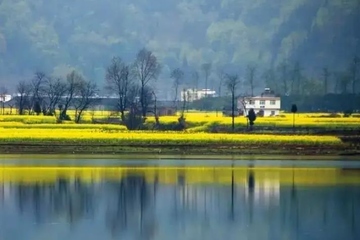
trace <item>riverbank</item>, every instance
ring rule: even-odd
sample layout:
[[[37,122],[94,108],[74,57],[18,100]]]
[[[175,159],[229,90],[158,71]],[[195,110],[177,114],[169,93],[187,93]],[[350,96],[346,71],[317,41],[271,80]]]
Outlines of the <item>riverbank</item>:
[[[160,155],[173,154],[200,155],[204,154],[209,155],[272,155],[327,155],[337,156],[342,155],[360,155],[360,149],[341,142],[335,144],[331,143],[311,144],[307,143],[285,142],[281,144],[275,143],[226,143],[216,142],[199,144],[169,143],[150,143],[146,144],[126,143],[106,144],[97,143],[66,141],[23,141],[7,143],[0,142],[0,154],[131,154],[156,154]]]

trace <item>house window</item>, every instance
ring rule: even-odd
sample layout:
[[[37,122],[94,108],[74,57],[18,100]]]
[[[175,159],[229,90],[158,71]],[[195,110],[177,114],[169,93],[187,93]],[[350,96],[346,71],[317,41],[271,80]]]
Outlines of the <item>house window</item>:
[[[271,100],[270,103],[270,105],[275,105],[276,103],[276,101],[275,100]]]
[[[265,105],[265,101],[264,100],[260,100],[260,105]]]
[[[271,111],[271,116],[274,116],[275,115],[275,111]]]
[[[249,105],[254,105],[254,101],[253,100],[249,100]]]

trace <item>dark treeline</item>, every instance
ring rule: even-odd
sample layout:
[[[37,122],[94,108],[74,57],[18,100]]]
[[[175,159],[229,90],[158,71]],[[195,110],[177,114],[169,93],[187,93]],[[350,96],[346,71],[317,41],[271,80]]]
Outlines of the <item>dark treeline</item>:
[[[299,112],[318,112],[339,113],[348,112],[346,113],[359,112],[360,110],[360,94],[326,94],[327,95],[295,96],[282,96],[281,101],[281,109],[289,112],[293,103],[296,103],[299,110]]]

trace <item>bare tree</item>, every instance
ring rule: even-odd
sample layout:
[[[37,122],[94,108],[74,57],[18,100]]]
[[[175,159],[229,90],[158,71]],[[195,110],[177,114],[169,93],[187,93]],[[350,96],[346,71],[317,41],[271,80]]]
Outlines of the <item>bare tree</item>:
[[[94,103],[97,92],[98,94],[98,89],[96,84],[89,81],[81,80],[78,85],[77,95],[74,99],[75,117],[75,122],[78,123],[80,122],[82,114],[86,110]]]
[[[35,74],[33,78],[30,83],[31,91],[31,101],[30,103],[31,107],[31,111],[28,113],[31,114],[33,110],[34,112],[35,106],[40,106],[42,103],[44,91],[44,83],[46,79],[47,78],[45,73],[43,72],[37,71],[39,72],[35,72]]]
[[[235,75],[227,75],[226,78],[225,84],[228,90],[231,94],[231,98],[232,104],[231,102],[232,108],[232,130],[234,133],[235,129],[235,110],[236,98],[236,94],[237,88],[240,82],[239,77],[236,73]]]
[[[18,95],[16,99],[16,103],[18,110],[19,115],[23,115],[25,110],[28,106],[30,101],[29,100],[31,86],[25,81],[20,81],[17,85],[16,89]]]
[[[139,129],[143,123],[144,122],[144,118],[142,116],[142,109],[140,101],[141,90],[140,86],[134,84],[129,88],[128,99],[129,105],[130,107],[129,116],[126,120],[126,125],[130,130]],[[143,91],[144,101],[143,100],[144,108],[148,109],[153,100],[154,91],[149,87],[145,87]]]
[[[114,57],[110,65],[106,71],[106,89],[111,93],[115,94],[117,97],[117,107],[121,115],[121,119],[124,123],[125,119],[125,112],[128,107],[128,95],[129,89],[132,83],[132,78],[130,74],[130,70],[129,66],[124,63],[119,57]]]
[[[141,87],[140,90],[140,96],[142,93],[144,97],[143,101],[144,107],[144,109],[146,109],[148,113],[149,111],[149,107],[154,103],[153,92],[154,90],[149,86],[148,86],[144,88],[143,92],[141,92]],[[141,106],[141,101],[140,104]],[[142,107],[141,108],[142,110]]]
[[[44,92],[47,99],[44,104],[46,106],[45,109],[45,113],[48,115],[55,115],[56,113],[56,106],[60,103],[61,99],[65,95],[67,88],[66,83],[64,82],[59,78],[57,78],[47,77],[44,82]]]
[[[6,95],[8,92],[8,90],[6,88],[2,86],[1,88],[0,86],[0,101],[2,104],[2,113],[4,116],[5,112],[5,105]]]
[[[149,85],[150,81],[156,79],[160,73],[161,69],[161,67],[155,55],[150,51],[144,48],[138,52],[134,65],[134,70],[135,76],[140,82],[140,102],[142,114],[143,118],[146,118],[147,111],[146,104],[146,89]]]
[[[182,118],[184,118],[184,114],[187,107],[187,104],[189,99],[189,95],[188,91],[185,90],[187,89],[183,89],[182,95],[183,93],[182,100],[183,98],[181,113]]]
[[[202,64],[202,69],[204,73],[205,81],[205,89],[209,88],[208,87],[208,79],[211,73],[212,64],[210,63],[206,63]],[[205,90],[205,97],[207,97],[207,90]]]
[[[246,83],[249,87],[250,88],[251,96],[254,96],[254,90],[256,86],[256,71],[257,67],[254,65],[248,65],[246,71]]]
[[[73,102],[74,97],[75,97],[78,92],[80,84],[84,81],[83,77],[78,73],[75,70],[73,71],[67,75],[66,80],[66,87],[64,103],[60,116],[60,119],[63,120],[67,119],[67,111]]]
[[[179,92],[179,88],[182,83],[182,81],[184,76],[184,72],[179,68],[177,68],[172,71],[170,76],[173,80],[174,96],[174,105],[177,106],[178,96]]]
[[[157,99],[155,91],[152,91],[152,94],[154,98],[154,104],[153,111],[155,119],[156,125],[157,126],[159,126],[160,122],[159,121],[159,116],[157,106]]]
[[[134,84],[130,86],[128,94],[128,101],[130,108],[132,108],[136,107],[140,113],[139,107],[140,108],[141,107],[139,103],[140,103],[140,91],[141,91],[139,86],[135,84]]]

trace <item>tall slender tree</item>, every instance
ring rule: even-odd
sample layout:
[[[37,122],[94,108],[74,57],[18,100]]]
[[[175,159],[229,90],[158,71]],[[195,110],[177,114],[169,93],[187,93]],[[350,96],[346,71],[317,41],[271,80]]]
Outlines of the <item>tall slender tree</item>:
[[[150,51],[144,48],[138,52],[136,59],[134,63],[134,76],[139,80],[140,84],[140,102],[142,114],[143,118],[146,118],[147,110],[147,94],[146,89],[152,80],[156,80],[161,71],[161,67],[158,61],[156,56]]]
[[[78,123],[80,122],[83,112],[87,110],[95,101],[96,94],[98,93],[98,89],[96,84],[90,81],[83,80],[78,83],[78,90],[76,98],[74,99],[75,117],[75,122]]]
[[[179,68],[177,68],[172,71],[170,76],[173,80],[174,96],[174,102],[175,108],[177,105],[178,98],[179,92],[179,88],[182,83],[184,76],[184,72]],[[183,97],[182,95],[181,97]]]
[[[238,86],[240,82],[239,77],[236,73],[235,75],[227,75],[226,78],[225,84],[227,88],[231,95],[231,109],[232,115],[231,113],[232,119],[232,132],[236,131],[235,130],[235,117],[236,99],[236,93]]]
[[[106,79],[106,84],[105,88],[112,94],[115,94],[117,98],[117,108],[120,112],[121,116],[121,119],[124,123],[125,119],[125,112],[129,107],[129,101],[128,96],[130,87],[133,83],[133,79],[131,75],[130,67],[122,61],[122,59],[118,57],[114,57],[111,62],[110,66],[107,67],[106,72],[105,81]]]
[[[79,92],[79,88],[81,84],[84,80],[83,76],[74,70],[66,76],[66,86],[64,102],[60,117],[61,120],[69,120],[67,116],[67,111],[69,107],[73,104],[74,99],[78,93]]]
[[[66,88],[67,88],[66,84],[61,78],[47,77],[44,82],[44,92],[47,99],[46,103],[44,104],[45,108],[45,114],[48,115],[55,115],[56,113],[56,106],[60,103],[66,92]]]

